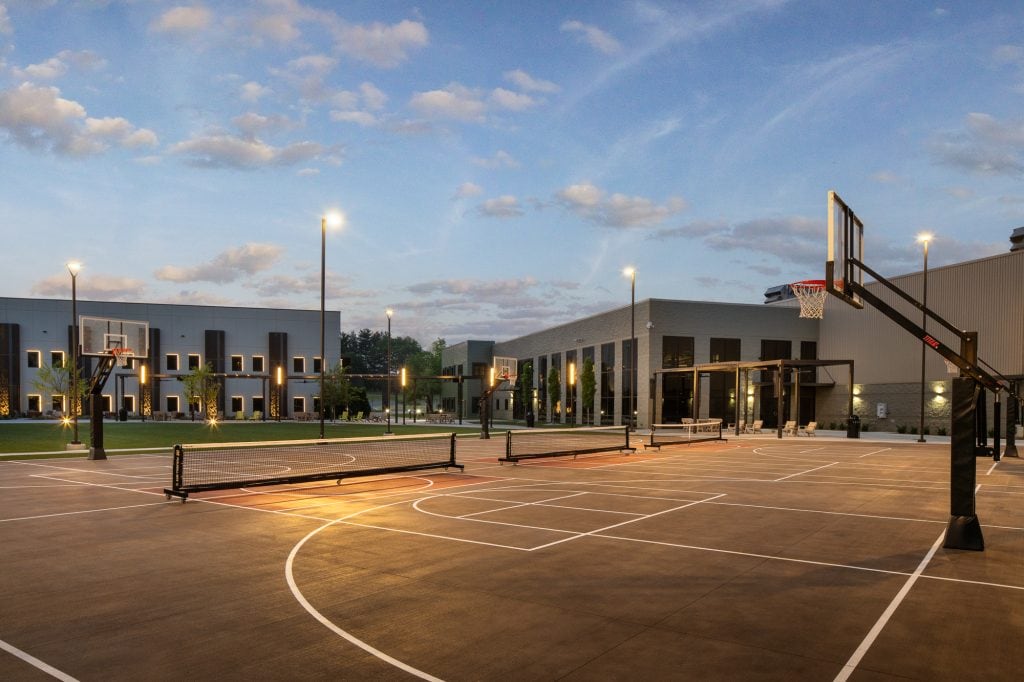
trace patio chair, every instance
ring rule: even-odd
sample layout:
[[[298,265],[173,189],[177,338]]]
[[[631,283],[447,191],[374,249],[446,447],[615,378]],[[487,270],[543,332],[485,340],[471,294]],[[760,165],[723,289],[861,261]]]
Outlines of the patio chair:
[[[813,421],[808,423],[805,427],[803,427],[799,430],[797,435],[814,436],[817,425],[817,421]]]
[[[749,429],[748,433],[762,433],[763,420],[754,420]]]
[[[781,432],[785,435],[797,435],[797,426],[795,421],[791,420],[790,421],[786,421]]]

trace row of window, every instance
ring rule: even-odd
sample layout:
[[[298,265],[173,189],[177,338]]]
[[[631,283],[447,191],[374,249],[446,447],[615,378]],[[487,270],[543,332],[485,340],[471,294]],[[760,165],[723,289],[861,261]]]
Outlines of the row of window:
[[[181,412],[182,400],[181,396],[175,395],[170,395],[164,397],[165,411],[174,413]],[[27,396],[28,412],[42,412],[43,397],[38,394],[31,394]],[[245,412],[245,396],[230,396],[230,414]],[[65,412],[65,396],[54,394],[51,398],[49,409],[56,412]],[[121,407],[134,414],[136,405],[136,395],[123,395]],[[249,398],[251,410],[255,412],[263,412],[265,402],[263,396],[254,396]],[[292,397],[292,407],[294,412],[306,412],[306,398],[302,396]],[[103,412],[113,412],[113,398],[109,395],[102,395]],[[319,398],[315,396],[312,400],[314,410],[319,409]]]
[[[179,354],[169,353],[164,355],[164,367],[166,371],[177,371],[181,370]],[[28,350],[26,358],[27,368],[41,368],[42,352],[38,350]],[[266,371],[265,360],[264,356],[255,355],[250,357],[250,372],[261,374]],[[239,373],[244,372],[244,355],[231,355],[230,360],[230,372]],[[296,356],[292,358],[291,373],[304,374],[306,370],[306,357]],[[190,353],[187,357],[187,370],[192,371],[197,369],[202,365],[200,354]],[[63,365],[65,358],[65,351],[50,351],[50,365],[59,366]],[[318,374],[321,370],[321,358],[315,356],[312,360],[312,372]]]

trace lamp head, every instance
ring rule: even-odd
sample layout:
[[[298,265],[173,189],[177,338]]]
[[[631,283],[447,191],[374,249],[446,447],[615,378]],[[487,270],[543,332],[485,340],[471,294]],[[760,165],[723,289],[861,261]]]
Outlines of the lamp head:
[[[934,237],[933,233],[927,232],[923,232],[918,234],[916,238],[917,242],[922,243],[927,245]]]
[[[389,308],[385,310],[387,318],[391,319],[394,313],[393,309]]]
[[[623,269],[623,275],[627,277],[634,277],[636,273],[636,267],[630,266]]]
[[[72,276],[76,276],[79,272],[82,266],[81,262],[75,261],[71,261],[67,263],[67,268],[72,275]]]
[[[326,226],[332,228],[339,228],[343,227],[346,221],[345,213],[337,210],[332,210],[325,213],[323,217],[323,220]]]

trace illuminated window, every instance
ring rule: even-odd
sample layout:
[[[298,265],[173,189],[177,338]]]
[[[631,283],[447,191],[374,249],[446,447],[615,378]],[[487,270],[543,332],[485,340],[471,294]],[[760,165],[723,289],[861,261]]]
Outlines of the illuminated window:
[[[293,412],[305,412],[305,397],[294,397],[293,400]]]
[[[167,371],[178,371],[179,367],[179,356],[176,354],[167,354],[165,357],[165,365]]]
[[[41,412],[41,395],[28,395],[27,398],[28,412]]]
[[[313,373],[320,374],[321,370],[322,361],[320,357],[313,357]]]
[[[50,364],[54,367],[63,367],[65,355],[64,351],[51,351],[51,359]]]
[[[41,355],[40,351],[31,350],[27,352],[27,364],[28,368],[39,368],[41,361]]]
[[[264,366],[264,356],[252,356],[252,371],[255,373],[262,373],[265,371]]]
[[[231,355],[231,372],[243,372],[243,357],[240,355]]]
[[[180,400],[179,396],[173,395],[175,396],[166,396],[166,411],[168,412],[175,413],[179,412]]]
[[[200,365],[200,354],[188,354],[188,368],[190,371],[194,370],[199,369]]]
[[[296,373],[301,374],[305,372],[305,357],[293,357],[293,372]]]

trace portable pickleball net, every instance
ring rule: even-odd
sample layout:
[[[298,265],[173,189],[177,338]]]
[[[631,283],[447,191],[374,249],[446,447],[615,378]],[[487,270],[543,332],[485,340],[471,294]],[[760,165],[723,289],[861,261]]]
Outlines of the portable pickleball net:
[[[456,438],[454,433],[422,435],[288,441],[196,444],[174,445],[172,468],[172,486],[163,490],[168,499],[175,495],[185,501],[190,493],[204,491],[327,480],[380,475],[439,468],[464,470],[464,466],[456,462]]]
[[[679,444],[690,444],[713,441],[723,441],[727,440],[722,436],[722,419],[707,419],[687,423],[669,424],[653,424],[651,428],[650,441],[648,447],[659,448],[663,446]]]
[[[516,462],[525,459],[556,457],[609,452],[631,453],[636,449],[631,446],[628,426],[608,426],[604,427],[511,430],[506,433],[506,452],[504,458],[499,458],[499,462]]]

